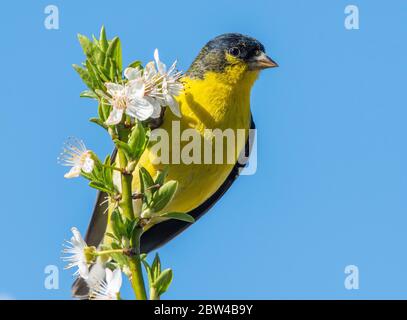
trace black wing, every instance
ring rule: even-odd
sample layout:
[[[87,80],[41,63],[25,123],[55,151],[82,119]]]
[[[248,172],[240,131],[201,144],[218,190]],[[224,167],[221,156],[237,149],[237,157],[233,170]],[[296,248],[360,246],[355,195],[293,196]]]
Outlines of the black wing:
[[[147,253],[156,249],[165,244],[182,232],[191,225],[191,223],[175,220],[168,220],[152,227],[144,233],[141,238],[141,253]],[[232,185],[238,176],[240,171],[245,165],[237,162],[224,182],[216,192],[202,204],[188,213],[189,215],[193,216],[195,220],[197,220],[210,210],[216,203]],[[252,145],[248,140],[254,141],[249,137],[245,147],[245,153],[248,157],[250,155]],[[251,129],[255,129],[253,118],[251,118]]]

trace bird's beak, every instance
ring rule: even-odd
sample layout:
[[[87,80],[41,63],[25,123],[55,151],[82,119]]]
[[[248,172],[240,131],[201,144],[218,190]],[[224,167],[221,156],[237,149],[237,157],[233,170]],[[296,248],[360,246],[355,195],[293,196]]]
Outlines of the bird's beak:
[[[251,61],[249,61],[249,66],[250,70],[262,70],[267,68],[271,68],[278,67],[278,64],[269,57],[263,52],[261,54],[251,59]]]

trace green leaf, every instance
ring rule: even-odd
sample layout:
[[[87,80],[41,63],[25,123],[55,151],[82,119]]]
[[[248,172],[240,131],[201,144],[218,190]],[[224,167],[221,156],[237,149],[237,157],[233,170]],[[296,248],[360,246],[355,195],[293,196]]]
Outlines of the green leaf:
[[[94,48],[94,45],[90,39],[83,35],[79,34],[78,35],[78,39],[83,50],[83,51],[87,57],[92,57]]]
[[[114,59],[116,52],[116,50],[120,43],[120,39],[118,37],[114,37],[110,42],[108,46],[108,48],[106,52],[106,59],[110,58]]]
[[[99,65],[95,66],[97,67],[98,73],[101,79],[105,82],[110,82],[112,79],[111,80],[110,75],[108,71],[103,66]]]
[[[142,123],[138,121],[131,131],[128,142],[128,145],[131,151],[132,156],[132,160],[137,160],[141,155],[146,145],[146,132]]]
[[[107,130],[108,128],[106,124],[98,118],[90,118],[89,121],[94,123],[98,125]]]
[[[143,183],[143,190],[142,192],[146,191],[144,190],[150,187],[154,184],[154,181],[149,172],[143,167],[140,168],[141,179]]]
[[[133,236],[135,229],[138,227],[139,219],[137,216],[133,221],[128,221],[127,227],[127,231],[128,237],[130,240]]]
[[[99,47],[99,43],[97,39],[93,37],[94,38],[94,42],[93,42],[88,38],[84,35],[78,34],[78,38],[81,46],[88,60],[91,61],[95,62],[98,64],[104,63],[103,62],[105,58],[105,54],[102,49],[103,48]]]
[[[106,57],[104,62],[104,66],[105,70],[108,70],[109,76],[109,77],[111,76],[110,72],[111,72],[112,63],[112,59],[108,57]]]
[[[105,122],[107,118],[106,119],[105,112],[103,107],[103,103],[99,103],[98,106],[98,115],[100,119],[103,123]]]
[[[157,278],[158,278],[161,273],[161,262],[158,253],[156,253],[155,257],[151,266],[152,278],[154,282]]]
[[[108,105],[104,103],[99,103],[98,109],[98,113],[99,117],[103,123],[104,123],[109,116],[111,109],[112,108]]]
[[[128,65],[129,68],[140,68],[142,67],[141,63],[142,62],[137,60],[133,62]]]
[[[159,296],[166,292],[171,283],[173,278],[173,274],[171,269],[166,269],[160,274],[158,278],[154,281],[153,286],[156,289]]]
[[[114,190],[115,188],[113,181],[113,169],[109,167],[112,166],[110,154],[105,158],[104,165],[108,167],[104,167],[104,179],[107,186],[109,186],[110,189]]]
[[[95,89],[95,93],[99,99],[100,98],[108,99],[109,97],[105,92],[105,91],[99,89]]]
[[[148,283],[149,283],[151,287],[153,283],[154,282],[152,276],[152,271],[150,266],[146,260],[141,258],[140,256],[141,259],[141,263],[142,262],[147,273],[148,279]]]
[[[161,186],[163,185],[166,178],[168,174],[168,170],[169,168],[167,165],[163,170],[157,171],[157,174],[155,180],[155,184],[157,184]]]
[[[99,46],[99,42],[97,38],[93,35],[92,36],[93,43],[95,46]]]
[[[128,264],[127,259],[123,254],[119,253],[112,253],[111,255],[114,261],[116,261],[119,265],[123,266]]]
[[[92,174],[88,174],[84,172],[81,172],[81,176],[89,180],[93,180],[93,176]]]
[[[99,73],[99,72],[95,65],[89,60],[87,60],[86,63],[86,67],[90,76],[92,80],[93,87],[92,88],[93,90],[98,89],[103,89],[104,87],[104,85]]]
[[[186,213],[176,212],[169,212],[161,215],[159,216],[165,218],[174,219],[191,223],[195,223],[195,219],[190,215]]]
[[[87,86],[88,88],[93,89],[93,85],[91,76],[90,76],[88,71],[84,68],[80,67],[79,65],[73,64],[73,67],[75,70],[79,75],[83,81]]]
[[[97,43],[97,40],[95,40],[96,44],[95,44],[92,57],[89,57],[88,59],[93,61],[96,65],[103,65],[106,57],[106,55],[105,53]]]
[[[111,194],[115,191],[110,190],[106,187],[104,183],[96,181],[91,181],[90,183],[89,181],[89,186],[96,189],[109,194]]]
[[[82,92],[81,91],[80,97],[87,98],[98,99],[98,96],[95,94],[96,93],[90,90],[86,90]]]
[[[117,238],[113,233],[108,232],[107,231],[105,235],[115,240],[119,241],[121,240]]]
[[[126,227],[124,223],[118,210],[116,210],[112,213],[111,218],[111,225],[114,235],[119,239],[123,238],[122,237],[127,235],[126,232]]]
[[[101,47],[101,48],[105,53],[107,50],[109,45],[107,40],[105,28],[106,27],[102,26],[100,32],[99,43]]]
[[[106,68],[109,69],[109,76],[112,80],[113,81],[117,80],[115,78],[116,65],[114,61],[110,58],[108,59],[109,63],[107,67],[106,65]]]
[[[121,253],[112,253],[111,255],[114,260],[121,265],[126,265],[127,263],[127,257],[126,257]],[[122,247],[118,244],[113,242],[111,245],[112,249],[122,249]]]
[[[139,171],[141,190],[140,192],[145,195],[146,201],[146,203],[143,203],[143,206],[146,206],[152,199],[153,194],[153,190],[149,189],[153,184],[154,186],[154,181],[150,174],[145,168],[141,167]]]
[[[128,144],[124,142],[117,139],[115,139],[114,142],[117,147],[118,148],[122,150],[125,154],[127,159],[131,159],[131,150],[128,145]]]
[[[143,167],[142,166],[139,170],[139,174],[140,180],[141,189],[140,192],[145,194],[145,195],[149,197],[151,196],[151,192],[152,191],[146,190],[154,184],[154,181],[149,172]],[[150,199],[147,200],[150,201]]]
[[[104,164],[109,166],[112,165],[111,161],[111,157],[112,156],[108,155],[105,157]]]
[[[119,72],[121,75],[122,71],[122,51],[121,44],[120,40],[119,40],[115,50],[115,56],[116,68]]]
[[[156,191],[153,196],[151,206],[154,211],[157,212],[161,210],[170,202],[174,195],[178,187],[178,182],[173,180],[171,180],[167,182]]]
[[[102,168],[102,164],[98,157],[97,156],[93,151],[90,151],[91,156],[95,163],[94,171]]]

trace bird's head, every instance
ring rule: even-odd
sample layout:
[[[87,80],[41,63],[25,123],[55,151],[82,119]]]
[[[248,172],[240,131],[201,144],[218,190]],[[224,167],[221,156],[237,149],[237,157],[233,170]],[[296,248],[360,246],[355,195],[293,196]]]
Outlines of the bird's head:
[[[219,36],[208,42],[201,50],[199,54],[192,64],[187,74],[190,78],[197,78],[204,79],[206,72],[213,72],[221,74],[231,75],[235,78],[242,77],[248,73],[256,75],[263,69],[277,67],[277,63],[266,55],[264,46],[257,40],[251,37],[236,33],[228,33]]]

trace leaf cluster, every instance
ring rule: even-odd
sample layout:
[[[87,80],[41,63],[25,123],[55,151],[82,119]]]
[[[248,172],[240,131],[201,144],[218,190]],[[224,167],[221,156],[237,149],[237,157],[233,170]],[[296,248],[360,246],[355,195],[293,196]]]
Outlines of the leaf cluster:
[[[98,118],[92,118],[91,121],[100,125],[106,129],[105,122],[109,115],[111,110],[110,106],[103,102],[102,98],[106,92],[105,82],[122,83],[122,51],[120,39],[117,36],[110,40],[107,39],[105,28],[101,27],[99,39],[94,36],[90,39],[83,35],[79,34],[78,39],[85,55],[86,59],[81,66],[74,64],[73,67],[79,75],[88,88],[79,95],[82,97],[96,99],[100,101],[98,109]]]
[[[82,176],[89,180],[89,186],[98,190],[106,193],[112,196],[117,194],[117,190],[113,182],[113,169],[110,155],[107,156],[103,164],[100,161],[96,156],[97,155],[92,154],[92,157],[95,161],[95,165],[93,171],[90,173],[81,172]]]
[[[172,281],[173,277],[173,273],[171,269],[167,269],[163,270],[161,268],[161,262],[158,253],[157,253],[151,265],[146,261],[145,257],[146,256],[142,257],[142,262],[144,266],[147,273],[149,285],[154,291],[156,296],[159,297],[167,291]]]
[[[178,188],[178,182],[174,180],[165,181],[168,173],[168,167],[161,171],[158,171],[154,179],[144,167],[140,167],[139,172],[140,190],[143,201],[141,218],[159,217],[163,220],[174,219],[192,223],[194,222],[194,218],[186,213],[178,212],[165,212],[164,210],[171,201],[176,193]]]

